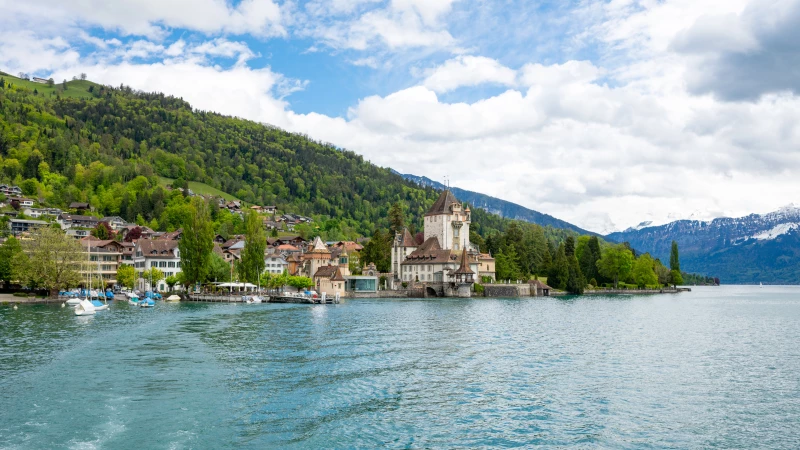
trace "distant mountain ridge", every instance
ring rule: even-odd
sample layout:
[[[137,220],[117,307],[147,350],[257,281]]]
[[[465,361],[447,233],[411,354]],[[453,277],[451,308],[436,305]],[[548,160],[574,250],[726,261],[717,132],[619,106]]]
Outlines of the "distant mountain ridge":
[[[535,211],[514,203],[483,194],[454,187],[449,188],[459,200],[486,211],[506,218],[529,222],[540,225],[572,230],[581,234],[597,235],[591,232],[552,216]],[[443,184],[432,180],[426,177],[409,174],[404,174],[394,171],[399,175],[422,186],[441,190],[447,187]]]
[[[668,261],[672,240],[677,241],[680,247],[681,267],[683,271],[720,277],[724,283],[747,283],[800,284],[800,207],[790,205],[764,215],[754,214],[739,218],[720,218],[709,221],[681,220],[654,227],[637,227],[609,234],[607,239],[618,242],[628,242],[638,251],[647,252],[663,261]]]

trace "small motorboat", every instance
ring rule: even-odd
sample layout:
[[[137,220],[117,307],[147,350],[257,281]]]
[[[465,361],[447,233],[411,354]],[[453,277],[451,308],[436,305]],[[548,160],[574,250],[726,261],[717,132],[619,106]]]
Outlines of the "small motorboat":
[[[153,307],[155,306],[155,302],[153,299],[149,298],[143,298],[138,304],[139,307],[146,308]]]
[[[66,300],[66,304],[74,307],[80,304],[82,300],[81,299],[76,297],[77,298],[70,298]]]
[[[130,305],[138,305],[140,301],[139,297],[135,294],[135,293],[131,292],[127,294],[127,297]]]
[[[97,300],[92,300],[91,302],[95,309],[95,311],[100,311],[107,310],[110,306],[106,303],[101,302]]]
[[[244,301],[249,304],[259,304],[263,302],[262,298],[256,295],[254,295],[249,297]]]
[[[179,295],[174,294],[172,295],[171,295],[164,300],[167,302],[180,302],[181,299]]]
[[[94,306],[91,301],[85,299],[80,301],[80,302],[75,308],[74,312],[76,316],[80,316],[93,315],[97,312]]]

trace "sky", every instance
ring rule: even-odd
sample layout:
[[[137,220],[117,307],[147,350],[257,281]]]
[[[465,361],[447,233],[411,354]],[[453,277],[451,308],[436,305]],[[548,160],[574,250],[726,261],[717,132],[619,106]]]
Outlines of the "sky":
[[[0,70],[62,80],[85,73],[91,81],[181,96],[195,107],[267,123],[357,152],[377,165],[429,178],[515,202],[597,232],[618,231],[645,221],[661,223],[683,218],[706,219],[770,212],[800,199],[800,0],[318,0],[127,0],[119,3],[102,0],[0,0]]]

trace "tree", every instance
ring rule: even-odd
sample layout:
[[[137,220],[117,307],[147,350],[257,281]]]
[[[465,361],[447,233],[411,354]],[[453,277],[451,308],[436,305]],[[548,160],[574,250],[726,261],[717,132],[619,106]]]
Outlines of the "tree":
[[[135,279],[136,273],[134,267],[130,265],[123,264],[118,267],[116,277],[118,284],[129,289],[133,289],[135,283]]]
[[[173,290],[175,285],[179,282],[179,277],[175,276],[176,275],[172,275],[165,278],[165,283],[169,286],[169,290],[171,291]]]
[[[205,281],[210,282],[217,282],[228,281],[231,276],[231,266],[224,258],[217,254],[212,252],[209,265],[209,269]]]
[[[569,263],[566,256],[565,245],[562,243],[558,248],[554,259],[550,266],[547,282],[551,287],[562,290],[566,289],[570,274],[569,273]]]
[[[611,246],[606,249],[597,263],[597,267],[600,274],[608,278],[613,280],[615,289],[617,288],[619,279],[624,278],[629,274],[633,264],[633,253],[624,246],[620,244],[621,245]]]
[[[299,290],[308,289],[314,286],[314,282],[311,278],[299,276],[291,276],[288,281],[288,285],[293,287]]]
[[[40,286],[50,290],[52,296],[56,295],[59,290],[76,285],[82,280],[80,272],[84,259],[80,243],[76,240],[67,236],[60,230],[49,227],[39,227],[30,232],[30,238],[21,242],[23,253],[15,262],[15,276],[20,282],[29,284],[31,286]]]
[[[16,264],[17,259],[24,255],[22,253],[22,248],[18,240],[12,236],[7,239],[0,248],[0,278],[6,285],[13,280],[13,268]]]
[[[389,272],[391,264],[391,248],[393,237],[390,233],[383,233],[380,229],[376,229],[371,239],[364,247],[362,251],[363,262],[366,264],[375,263],[379,272]]]
[[[109,240],[114,238],[114,234],[111,228],[107,222],[99,222],[95,228],[91,230],[91,235],[101,240]]]
[[[266,237],[261,218],[254,212],[250,211],[245,214],[245,245],[241,253],[241,260],[237,267],[241,280],[255,284],[258,283],[260,275],[264,272],[265,264]]]
[[[681,285],[684,283],[683,278],[681,272],[680,272],[676,270],[671,270],[670,273],[669,282],[675,287],[677,287],[677,285]]]
[[[157,287],[158,282],[164,279],[164,273],[159,268],[155,267],[151,267],[151,268],[142,272],[141,277],[144,280],[151,286],[151,290],[155,290],[156,285]]]
[[[138,226],[133,228],[125,235],[125,242],[132,242],[132,241],[140,239],[142,235],[142,231],[141,227]]]
[[[80,79],[82,80],[86,80],[87,78],[87,74],[85,73],[81,73],[80,75]]]
[[[678,245],[676,241],[672,241],[671,251],[670,258],[670,271],[676,271],[680,274],[681,269],[680,268],[679,254]]]
[[[513,246],[509,246],[504,251],[503,249],[499,250],[495,256],[495,264],[496,278],[499,280],[519,280],[522,274],[516,261],[517,255]]]
[[[402,205],[398,202],[395,202],[390,208],[388,213],[390,225],[390,228],[392,236],[402,231],[405,225],[405,216]]]
[[[574,256],[575,254],[575,240],[573,236],[570,236],[566,238],[565,243],[565,254],[568,258]]]
[[[201,197],[193,197],[189,206],[189,214],[183,225],[183,233],[179,245],[182,271],[185,275],[184,284],[188,285],[204,281],[208,273],[213,246],[214,233],[207,203]]]
[[[47,80],[47,85],[52,88],[52,86],[53,88],[55,83],[53,78],[52,77]]]
[[[636,284],[641,288],[658,284],[658,277],[654,269],[655,263],[649,254],[644,254],[637,258],[632,269],[632,276]]]
[[[573,251],[572,255],[567,257],[568,269],[568,275],[565,288],[568,293],[578,295],[582,294],[586,285],[586,279],[581,271],[579,262]],[[566,246],[565,244],[565,256],[566,254]]]
[[[578,259],[580,268],[582,273],[586,279],[594,279],[598,276],[597,269],[597,262],[600,258],[599,240],[596,236],[592,236],[588,240],[585,246],[584,245],[579,253],[576,249],[576,254],[579,254]]]
[[[65,92],[67,89],[67,81],[65,78],[62,82],[62,88]]]
[[[271,232],[270,236],[274,238],[278,237],[279,235],[277,228],[273,228],[271,231]]]

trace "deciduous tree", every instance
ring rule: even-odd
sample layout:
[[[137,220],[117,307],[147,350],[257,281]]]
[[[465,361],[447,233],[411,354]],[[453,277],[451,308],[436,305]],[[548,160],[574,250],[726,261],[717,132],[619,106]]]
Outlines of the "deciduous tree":
[[[208,273],[213,246],[214,233],[207,203],[201,197],[193,197],[189,206],[189,214],[183,225],[183,233],[179,245],[179,249],[181,261],[181,269],[185,276],[184,283],[188,285],[204,281]]]
[[[622,245],[609,246],[603,253],[599,261],[598,259],[597,266],[600,274],[608,278],[613,280],[615,289],[617,288],[619,279],[624,278],[629,274],[633,264],[633,256],[632,252]]]
[[[51,291],[51,295],[55,295],[59,290],[77,285],[81,280],[80,272],[84,261],[81,245],[78,241],[65,235],[61,230],[49,227],[41,227],[33,230],[30,234],[30,238],[21,242],[23,253],[15,262],[15,276],[20,282],[35,286],[41,286]]]

